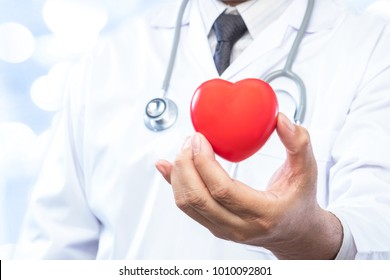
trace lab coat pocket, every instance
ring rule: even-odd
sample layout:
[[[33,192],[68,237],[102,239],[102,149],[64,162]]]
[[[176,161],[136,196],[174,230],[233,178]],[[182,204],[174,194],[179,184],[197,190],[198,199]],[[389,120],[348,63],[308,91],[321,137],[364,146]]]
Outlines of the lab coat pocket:
[[[316,159],[318,172],[317,185],[317,199],[321,207],[325,208],[328,206],[329,196],[329,171],[333,164],[332,155],[332,151],[338,132],[334,130],[311,130],[310,133],[311,141],[314,155]]]
[[[317,161],[317,163],[327,162],[331,161],[331,151],[338,133],[338,131],[334,130],[317,129],[313,129],[311,130],[310,131],[310,136],[314,155]]]

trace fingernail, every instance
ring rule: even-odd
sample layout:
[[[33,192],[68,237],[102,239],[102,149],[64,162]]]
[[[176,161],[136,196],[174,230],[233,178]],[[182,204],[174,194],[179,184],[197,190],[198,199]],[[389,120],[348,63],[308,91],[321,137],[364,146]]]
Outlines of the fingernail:
[[[195,133],[192,138],[192,143],[193,155],[198,155],[200,153],[201,149],[201,141],[200,137],[198,133]]]
[[[290,131],[294,133],[296,128],[294,124],[292,123],[288,117],[281,113],[280,116],[282,120],[282,121],[287,127]]]
[[[189,135],[185,140],[185,141],[182,147],[182,150],[184,150],[190,147],[191,147],[191,138]]]

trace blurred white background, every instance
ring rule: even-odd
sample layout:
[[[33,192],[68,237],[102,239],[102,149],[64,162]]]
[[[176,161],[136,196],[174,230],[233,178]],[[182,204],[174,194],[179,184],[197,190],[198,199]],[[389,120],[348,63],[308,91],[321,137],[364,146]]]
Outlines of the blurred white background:
[[[93,46],[98,36],[104,35],[126,18],[140,12],[159,0],[19,0],[0,0],[0,245],[15,242],[31,188],[35,180],[50,134],[50,127],[56,112],[61,108],[62,90],[68,71],[74,62]],[[381,1],[367,0],[343,0],[358,9],[378,13],[390,19],[390,0]]]

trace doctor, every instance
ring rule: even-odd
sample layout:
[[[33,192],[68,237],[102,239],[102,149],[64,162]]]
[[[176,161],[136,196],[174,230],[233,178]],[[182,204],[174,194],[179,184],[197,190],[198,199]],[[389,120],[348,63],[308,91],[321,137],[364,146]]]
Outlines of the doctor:
[[[144,20],[127,23],[107,40],[75,70],[68,91],[67,105],[57,129],[41,175],[31,199],[30,210],[15,254],[17,258],[78,259],[274,259],[363,259],[390,258],[390,148],[390,127],[388,123],[390,116],[390,31],[388,26],[378,19],[353,13],[334,1],[316,0],[312,17],[293,67],[305,82],[308,95],[305,121],[300,127],[291,123],[288,102],[280,101],[282,114],[278,116],[277,131],[260,151],[241,164],[235,181],[224,173],[232,164],[215,156],[207,140],[201,135],[193,132],[189,114],[189,105],[193,92],[203,82],[219,76],[213,58],[216,41],[212,26],[216,18],[223,12],[240,14],[249,30],[234,46],[231,65],[221,74],[221,78],[234,82],[249,77],[260,78],[283,66],[306,9],[307,0],[256,0],[242,1],[192,0],[186,9],[181,28],[181,37],[168,95],[178,105],[179,115],[175,124],[167,130],[156,133],[146,128],[143,119],[146,102],[156,97],[168,63],[175,23],[171,13],[178,10],[181,0],[161,7]],[[295,94],[295,84],[280,81],[272,85]],[[155,170],[154,163],[160,158],[170,159],[158,161],[156,165],[162,176]],[[167,186],[166,181],[172,184],[173,190]]]

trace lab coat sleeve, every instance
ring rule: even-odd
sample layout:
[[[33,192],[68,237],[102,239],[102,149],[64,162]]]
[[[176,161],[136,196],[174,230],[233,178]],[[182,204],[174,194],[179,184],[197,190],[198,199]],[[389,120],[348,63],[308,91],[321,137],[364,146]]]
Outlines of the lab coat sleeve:
[[[41,174],[33,192],[27,216],[21,232],[21,236],[14,255],[18,259],[92,259],[96,257],[100,227],[99,222],[92,213],[88,205],[88,194],[84,187],[84,180],[82,168],[83,164],[83,136],[82,132],[83,120],[83,109],[82,94],[88,77],[83,73],[88,73],[88,63],[82,63],[86,66],[79,65],[72,72],[70,80],[70,87],[65,94],[65,104],[58,125],[53,133],[52,139],[45,162],[44,162]]]
[[[348,225],[339,215],[339,219],[342,225],[343,229],[343,241],[340,249],[335,259],[338,260],[352,260],[356,258],[357,252],[356,244],[355,243],[352,234]]]
[[[332,152],[332,160],[334,165],[331,167],[329,180],[330,192],[328,209],[335,214],[348,226],[357,250],[356,259],[390,259],[390,147],[390,53],[388,49],[390,45],[390,30],[385,28],[373,51],[356,96],[353,102],[340,133],[335,142]]]

